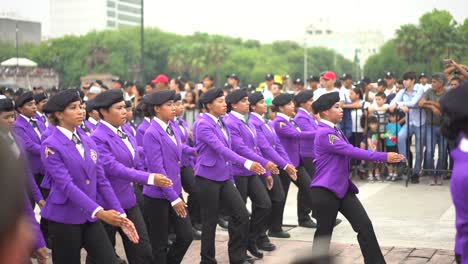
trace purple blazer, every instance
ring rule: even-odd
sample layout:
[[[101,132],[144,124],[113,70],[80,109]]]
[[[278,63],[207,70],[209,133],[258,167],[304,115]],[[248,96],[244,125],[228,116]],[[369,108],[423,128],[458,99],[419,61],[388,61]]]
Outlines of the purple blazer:
[[[180,197],[182,190],[180,170],[181,170],[181,161],[184,145],[181,141],[178,133],[173,133],[176,139],[177,145],[173,142],[169,136],[156,121],[153,120],[150,127],[147,129],[143,139],[143,147],[145,151],[145,156],[148,157],[148,170],[154,173],[159,173],[164,175],[172,180],[173,184],[172,186],[168,187],[144,186],[142,193],[149,197],[161,199],[166,199],[171,203]],[[169,125],[174,132],[175,129],[170,121]]]
[[[451,155],[454,160],[454,165],[450,182],[450,187],[452,198],[454,204],[456,215],[455,223],[456,227],[455,248],[455,253],[461,256],[461,263],[468,263],[468,204],[466,200],[466,191],[468,187],[468,153],[461,150],[459,146],[457,148],[451,151]]]
[[[138,127],[136,132],[136,136],[137,144],[142,147],[143,147],[143,138],[146,131],[150,126],[150,122],[149,122],[144,118]]]
[[[196,137],[195,144],[198,154],[198,156],[195,167],[195,175],[204,178],[215,181],[226,181],[232,179],[232,164],[236,163],[241,166],[248,160],[231,150],[231,137],[227,128],[228,139],[226,139],[220,127],[211,117],[205,114],[198,119],[200,120],[195,128],[195,133]]]
[[[35,174],[43,174],[44,170],[43,165],[41,161],[41,140],[30,123],[23,118],[22,116],[18,116],[14,124],[13,129],[14,134],[19,146],[23,149],[32,173]],[[38,124],[39,131],[40,128]]]
[[[301,109],[300,108],[294,118],[295,123],[298,125],[301,130],[302,131],[306,131],[315,132],[318,127],[315,117]],[[309,138],[302,138],[300,141],[300,153],[301,157],[305,157],[314,158],[314,141]]]
[[[85,149],[85,159],[83,159],[76,148],[75,144],[60,131],[60,130],[55,129],[51,136],[44,141],[41,148],[41,157],[46,171],[51,179],[51,188],[46,204],[41,211],[42,217],[57,222],[65,224],[82,224],[88,221],[93,222],[98,219],[92,217],[93,212],[99,205],[106,209],[113,209],[122,213],[124,212],[110,184],[105,175],[94,141],[81,130],[76,129],[79,136]],[[102,200],[102,204],[97,203]]]
[[[245,124],[238,118],[234,114],[230,114],[225,118],[223,118],[232,140],[232,150],[238,154],[250,160],[260,163],[264,168],[269,161],[261,156],[260,148],[258,146],[256,130],[254,126],[249,126],[248,127],[249,123]],[[248,170],[241,164],[233,164],[231,174],[233,176],[251,176],[256,174]],[[255,133],[253,136],[251,132]]]
[[[182,143],[188,146],[189,146],[189,129],[188,125],[184,119],[180,117],[177,117],[177,121],[174,120],[170,122],[172,122],[175,129],[174,133],[175,132],[179,133],[180,138]],[[182,153],[182,167],[191,167],[193,168],[195,164],[195,157],[192,155]]]
[[[303,139],[314,140],[315,136],[315,132],[305,131],[298,131],[294,125],[288,120],[278,115],[276,115],[273,121],[275,131],[279,138],[281,143],[285,150],[288,155],[289,159],[296,168],[300,165],[300,140]]]
[[[55,126],[51,124],[50,123],[46,130],[42,133],[41,138],[41,142],[42,142],[46,139],[52,134],[55,129]]]
[[[355,147],[348,142],[347,138],[325,123],[320,122],[314,142],[315,157],[314,162],[316,169],[315,175],[311,183],[310,187],[323,187],[335,193],[338,198],[342,199],[349,189],[358,194],[358,188],[353,184],[349,178],[350,168],[350,159],[366,160],[380,162],[386,162],[387,158],[387,153],[383,152],[372,152]]]
[[[276,164],[281,168],[284,168],[288,164],[292,164],[289,160],[288,156],[281,145],[273,127],[266,123],[255,115],[251,114],[249,120],[249,124],[255,128],[257,135],[257,139],[259,147],[263,157],[274,162]]]
[[[133,157],[130,151],[120,137],[105,125],[101,123],[99,123],[91,136],[96,144],[99,157],[106,176],[108,179],[121,205],[125,209],[129,209],[135,206],[136,202],[136,198],[133,187],[133,182],[138,183],[143,185],[147,184],[150,173],[144,171],[143,165],[140,159],[135,138],[129,135],[128,138],[135,151],[135,157]]]
[[[37,123],[38,127],[41,132],[41,133],[47,129],[46,123],[44,123],[43,119],[42,121],[42,117],[39,115],[40,114],[36,112],[35,116],[34,117],[37,121]]]
[[[85,120],[84,123],[86,127],[90,130],[90,134],[91,133],[96,129],[97,125],[95,125],[89,121],[87,120]]]

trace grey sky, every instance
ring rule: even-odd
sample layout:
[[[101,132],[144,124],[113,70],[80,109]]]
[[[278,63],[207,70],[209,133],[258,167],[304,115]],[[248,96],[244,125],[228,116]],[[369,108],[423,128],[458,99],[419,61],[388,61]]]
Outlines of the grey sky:
[[[421,15],[435,8],[448,10],[458,22],[462,22],[468,15],[468,8],[466,0],[395,0],[387,1],[365,0],[292,0],[287,1],[247,0],[226,1],[222,0],[169,0],[163,1],[145,0],[145,25],[158,27],[166,31],[182,34],[191,34],[196,31],[221,34],[269,42],[281,39],[299,40],[306,26],[320,18],[328,18],[334,30],[340,32],[348,32],[372,30],[381,30],[387,40],[392,37],[396,29],[403,24],[416,23]],[[7,12],[13,12],[24,18],[43,21],[43,32],[47,35],[48,27],[47,16],[48,0],[0,0],[0,14]]]

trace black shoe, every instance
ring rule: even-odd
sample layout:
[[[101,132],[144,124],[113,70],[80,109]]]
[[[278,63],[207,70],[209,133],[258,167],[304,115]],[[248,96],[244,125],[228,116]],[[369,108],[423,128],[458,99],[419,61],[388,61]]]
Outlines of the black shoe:
[[[268,234],[269,237],[284,238],[290,238],[290,234],[284,231],[269,231]]]
[[[310,219],[304,220],[306,221],[301,221],[299,222],[299,226],[307,228],[316,228],[317,225],[316,224],[313,220],[309,218]]]
[[[341,219],[337,218],[335,221],[335,226],[334,224],[335,227],[341,223],[343,221]]]
[[[193,224],[193,227],[197,230],[201,231],[202,229],[202,224],[196,223],[197,224]]]
[[[262,259],[263,257],[263,253],[260,251],[259,250],[256,244],[257,243],[251,242],[247,247],[248,252],[258,259]]]
[[[274,251],[276,248],[276,246],[270,242],[268,241],[264,241],[266,242],[258,243],[257,241],[257,245],[258,249],[262,250],[263,251]]]
[[[256,260],[256,259],[248,255],[246,255],[246,258],[245,258],[243,263],[241,264],[250,264],[255,262]]]
[[[419,175],[415,174],[411,177],[411,183],[415,184],[419,184]]]
[[[201,231],[194,228],[192,228],[193,238],[193,240],[201,240],[202,231],[201,233]]]
[[[224,219],[219,217],[218,220],[218,225],[223,228],[226,229],[228,229],[228,226],[229,222]]]

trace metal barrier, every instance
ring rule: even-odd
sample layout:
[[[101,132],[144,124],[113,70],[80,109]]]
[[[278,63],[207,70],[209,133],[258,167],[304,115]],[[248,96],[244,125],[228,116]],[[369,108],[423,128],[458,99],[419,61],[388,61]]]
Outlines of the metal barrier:
[[[398,114],[396,122],[401,124],[401,129],[406,129],[406,153],[403,154],[406,156],[406,162],[398,165],[398,176],[404,180],[406,187],[414,174],[420,175],[421,173],[438,174],[443,180],[444,174],[451,173],[452,162],[449,162],[449,157],[448,153],[450,146],[447,139],[440,135],[440,126],[433,125],[435,116],[431,114],[430,120],[427,121],[423,111],[428,112],[432,110],[416,107],[409,107],[409,109],[416,110],[419,116],[419,120],[423,119],[423,125],[417,126],[411,124],[411,118],[410,113],[416,111],[409,111],[402,117]],[[347,122],[353,120],[352,115],[350,119],[344,118],[341,124],[344,131],[351,128],[351,136],[347,135],[350,141],[354,146],[359,147],[362,139],[366,138],[368,129],[368,119],[369,117],[368,110],[362,108],[347,109],[350,113],[354,115],[354,121],[350,126]],[[377,111],[374,114],[379,122],[378,129],[378,134],[385,133],[382,129],[381,121],[382,117]],[[364,117],[364,126],[362,129],[362,137],[358,136],[360,132],[359,128],[361,121],[360,112]],[[400,145],[398,140],[402,137],[397,125],[396,136],[396,146]],[[352,176],[358,175],[358,168],[357,164],[353,164]],[[385,143],[381,141],[379,136],[379,144],[381,144],[380,151],[387,151]],[[412,151],[413,145],[412,137],[413,133],[419,142],[415,142],[414,147],[415,151],[414,156]],[[436,144],[438,149],[437,164],[435,161],[435,149]],[[419,150],[420,165],[416,164]],[[419,171],[415,171],[416,167],[420,167]],[[368,170],[364,171],[367,177]],[[431,140],[426,139],[429,135]],[[427,143],[432,144],[427,147]],[[440,136],[441,140],[437,140]]]

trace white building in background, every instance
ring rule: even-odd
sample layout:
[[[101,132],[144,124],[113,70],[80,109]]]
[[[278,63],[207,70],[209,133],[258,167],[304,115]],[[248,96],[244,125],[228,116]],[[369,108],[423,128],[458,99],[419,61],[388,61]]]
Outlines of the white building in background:
[[[124,27],[129,26],[140,26],[141,20],[141,0],[49,0],[49,36],[52,38],[60,37],[66,35],[82,35],[94,30],[100,30]]]
[[[359,64],[362,68],[369,57],[374,54],[378,53],[381,46],[385,43],[383,33],[379,31],[344,32],[339,32],[331,28],[329,20],[319,19],[306,28],[306,45],[309,47],[325,47],[333,50],[341,54],[346,58],[352,61],[357,57]]]

